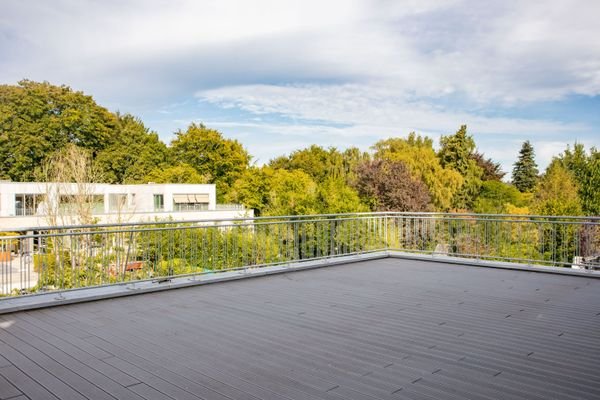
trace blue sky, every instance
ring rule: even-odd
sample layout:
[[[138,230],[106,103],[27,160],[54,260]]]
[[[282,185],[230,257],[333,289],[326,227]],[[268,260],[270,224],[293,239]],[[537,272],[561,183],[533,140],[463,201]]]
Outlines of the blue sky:
[[[92,95],[107,108],[137,115],[168,143],[177,129],[183,129],[192,121],[201,122],[243,142],[259,165],[274,157],[314,143],[326,146],[368,148],[378,140],[392,136],[405,136],[411,131],[437,138],[467,124],[481,151],[500,162],[509,172],[522,142],[529,139],[536,149],[538,162],[542,167],[571,142],[600,147],[600,40],[600,2],[587,0],[493,1],[448,0],[444,1],[356,0],[301,1],[115,0],[80,1],[70,0],[0,0],[0,83],[13,84],[23,78],[68,85]]]

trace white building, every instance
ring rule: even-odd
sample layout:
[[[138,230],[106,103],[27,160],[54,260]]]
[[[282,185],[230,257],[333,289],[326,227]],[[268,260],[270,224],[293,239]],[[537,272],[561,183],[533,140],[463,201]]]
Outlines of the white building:
[[[147,184],[129,185],[22,182],[21,182],[0,182],[0,230],[16,230],[53,225],[68,225],[80,223],[76,209],[82,198],[96,223],[141,222],[148,222],[167,219],[181,221],[253,217],[253,210],[245,210],[242,205],[216,203],[216,189],[214,184]]]

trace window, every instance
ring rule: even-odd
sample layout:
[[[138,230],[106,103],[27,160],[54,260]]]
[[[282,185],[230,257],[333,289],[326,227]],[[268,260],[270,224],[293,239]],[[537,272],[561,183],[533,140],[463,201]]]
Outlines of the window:
[[[43,201],[43,196],[34,194],[15,194],[15,211],[17,216],[25,216],[36,215],[38,208],[42,205]]]
[[[126,208],[127,202],[127,194],[110,194],[109,197],[109,203],[110,211],[113,212],[118,212],[122,211]]]
[[[164,209],[164,195],[162,194],[155,194],[154,197],[154,210],[157,211],[163,211]]]
[[[209,194],[174,194],[173,197],[173,205],[174,211],[199,211],[208,210],[209,202]]]
[[[83,212],[90,212],[93,214],[100,214],[104,213],[104,195],[59,195],[59,204],[58,211],[62,214],[75,214]]]

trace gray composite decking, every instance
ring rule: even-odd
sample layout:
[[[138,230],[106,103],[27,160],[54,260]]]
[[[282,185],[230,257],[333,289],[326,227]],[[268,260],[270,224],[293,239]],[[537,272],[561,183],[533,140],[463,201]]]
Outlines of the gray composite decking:
[[[0,316],[0,399],[298,399],[599,399],[600,395],[600,279],[485,268],[389,258],[385,259],[86,303],[9,314]]]

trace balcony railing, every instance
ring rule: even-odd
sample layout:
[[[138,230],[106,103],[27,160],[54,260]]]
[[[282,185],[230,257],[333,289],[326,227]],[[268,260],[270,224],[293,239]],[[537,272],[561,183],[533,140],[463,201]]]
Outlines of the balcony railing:
[[[18,295],[124,283],[269,266],[374,252],[398,251],[402,252],[558,267],[595,268],[600,254],[600,218],[496,215],[417,213],[361,213],[353,214],[267,217],[184,222],[159,222],[38,228],[36,233],[0,237],[0,295]]]

